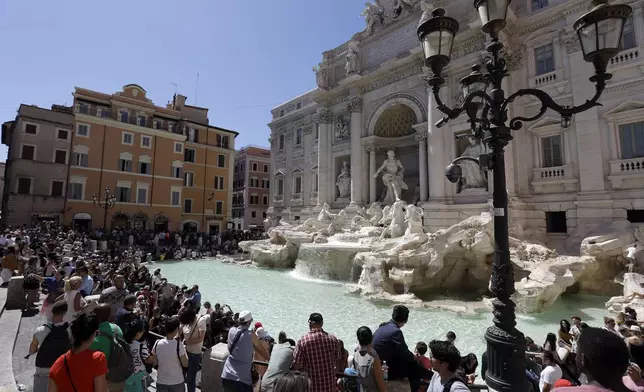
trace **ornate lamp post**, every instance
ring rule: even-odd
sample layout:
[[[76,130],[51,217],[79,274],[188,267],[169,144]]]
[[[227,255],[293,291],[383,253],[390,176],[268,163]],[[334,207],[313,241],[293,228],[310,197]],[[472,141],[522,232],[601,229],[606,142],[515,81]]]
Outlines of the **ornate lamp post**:
[[[99,193],[93,193],[93,204],[95,207],[104,208],[104,221],[103,230],[107,230],[107,214],[108,210],[114,207],[116,203],[116,197],[111,191],[110,187],[106,185],[105,190],[105,199],[101,202]]]
[[[608,5],[606,0],[592,0],[591,5],[592,9],[577,20],[573,26],[578,35],[583,53],[584,60],[593,64],[596,73],[589,80],[596,85],[596,94],[582,105],[572,107],[558,105],[546,92],[536,89],[521,89],[507,97],[502,88],[502,81],[508,74],[502,53],[503,45],[499,39],[499,33],[505,27],[508,8],[511,0],[475,0],[474,5],[481,18],[483,31],[491,38],[486,49],[489,55],[483,74],[477,65],[461,82],[465,98],[462,104],[455,108],[450,108],[441,101],[439,90],[445,82],[442,73],[450,60],[454,38],[460,26],[455,19],[445,16],[445,11],[440,8],[433,10],[430,17],[424,15],[418,27],[417,33],[424,53],[426,66],[431,70],[432,75],[428,81],[438,108],[446,116],[436,123],[437,128],[464,113],[468,116],[473,135],[483,140],[492,151],[477,158],[461,157],[452,162],[446,170],[446,178],[455,184],[460,178],[463,170],[456,164],[463,159],[477,162],[483,170],[493,170],[493,193],[495,250],[490,290],[497,296],[493,302],[494,325],[486,331],[488,363],[486,381],[490,389],[498,391],[523,391],[525,383],[525,346],[523,334],[516,329],[515,305],[511,298],[514,291],[513,267],[510,261],[504,147],[513,139],[511,131],[520,129],[525,121],[533,121],[541,117],[549,108],[560,114],[563,128],[569,127],[573,115],[599,105],[598,100],[612,75],[606,72],[608,62],[619,52],[622,33],[625,22],[632,12],[631,7],[626,5]],[[508,118],[508,105],[520,96],[533,96],[542,103],[539,112],[531,117]]]

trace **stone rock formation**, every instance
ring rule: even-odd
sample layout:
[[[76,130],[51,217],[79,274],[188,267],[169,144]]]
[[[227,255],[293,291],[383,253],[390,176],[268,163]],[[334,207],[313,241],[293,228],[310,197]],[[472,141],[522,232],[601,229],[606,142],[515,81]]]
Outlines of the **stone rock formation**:
[[[426,233],[422,223],[422,209],[399,200],[382,210],[375,202],[369,208],[351,212],[343,210],[336,214],[331,213],[328,205],[324,205],[316,219],[309,219],[299,226],[279,225],[271,231],[271,238],[267,240],[242,242],[240,246],[258,266],[273,268],[294,268],[312,277],[352,282],[352,292],[372,298],[406,302],[430,299],[435,296],[490,298],[489,284],[494,254],[493,216],[486,212],[434,233]],[[510,243],[516,290],[513,297],[520,312],[530,313],[546,311],[563,293],[588,293],[602,295],[613,295],[621,291],[621,285],[614,280],[624,271],[625,260],[623,253],[627,247],[644,238],[644,229],[621,223],[617,223],[599,235],[581,240],[580,256],[560,256],[557,252],[541,245],[510,237]],[[644,293],[644,277],[639,275],[640,281],[626,273],[624,297],[612,300],[610,308],[616,310],[628,304],[640,306],[644,313],[644,300],[632,292]]]

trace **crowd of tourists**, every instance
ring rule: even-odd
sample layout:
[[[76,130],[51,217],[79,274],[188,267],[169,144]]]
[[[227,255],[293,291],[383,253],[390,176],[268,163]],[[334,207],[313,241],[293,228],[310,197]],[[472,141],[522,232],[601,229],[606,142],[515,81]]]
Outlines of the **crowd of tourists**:
[[[234,312],[230,306],[203,302],[198,286],[179,286],[167,281],[158,269],[150,271],[149,256],[142,249],[114,244],[106,251],[94,250],[88,233],[43,226],[35,229],[7,229],[0,236],[3,284],[16,275],[23,275],[27,307],[35,307],[44,294],[40,310],[48,322],[34,330],[29,356],[35,356],[34,392],[147,391],[152,382],[151,374],[156,374],[156,392],[196,391],[203,350],[223,343],[229,352],[220,375],[225,392],[317,392],[350,391],[370,392],[403,391],[456,392],[469,391],[471,385],[484,383],[488,362],[486,353],[479,362],[475,354],[460,355],[456,333],[450,331],[443,339],[414,343],[411,351],[405,340],[403,330],[410,317],[409,309],[401,305],[394,306],[391,318],[374,330],[363,325],[356,330],[356,341],[346,344],[324,329],[324,316],[315,312],[308,317],[309,333],[296,340],[281,332],[274,338],[265,326],[248,311]],[[559,391],[644,391],[641,369],[644,365],[644,343],[636,313],[630,308],[613,319],[608,317],[601,328],[590,327],[578,317],[561,321],[558,334],[548,334],[542,347],[527,337],[525,383],[518,390],[546,392]]]

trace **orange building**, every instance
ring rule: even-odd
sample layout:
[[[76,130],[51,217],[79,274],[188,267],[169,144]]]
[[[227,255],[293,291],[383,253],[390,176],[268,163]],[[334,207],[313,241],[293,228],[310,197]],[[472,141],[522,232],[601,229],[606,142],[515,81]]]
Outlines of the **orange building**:
[[[225,230],[232,214],[232,182],[235,151],[234,143],[237,132],[209,125],[208,109],[186,105],[186,96],[176,95],[166,107],[155,106],[146,96],[146,91],[138,85],[130,84],[115,94],[107,94],[76,87],[74,94],[75,129],[72,140],[69,181],[65,210],[65,223],[79,226],[112,228],[119,227],[216,232]],[[107,186],[114,197],[114,207],[107,210],[95,206],[95,199],[104,203]]]

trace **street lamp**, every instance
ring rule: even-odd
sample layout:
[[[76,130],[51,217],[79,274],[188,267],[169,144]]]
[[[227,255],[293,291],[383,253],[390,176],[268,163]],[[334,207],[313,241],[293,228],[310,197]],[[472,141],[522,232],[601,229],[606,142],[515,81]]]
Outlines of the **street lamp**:
[[[493,193],[495,250],[490,289],[496,297],[493,302],[494,325],[486,331],[487,353],[489,366],[485,378],[490,389],[498,391],[525,391],[525,343],[523,334],[516,329],[515,303],[510,299],[514,291],[513,267],[510,259],[504,148],[513,138],[510,131],[521,129],[524,121],[533,121],[541,117],[549,108],[561,115],[561,124],[563,128],[569,127],[574,114],[582,112],[599,105],[598,100],[612,75],[606,72],[608,62],[621,50],[620,45],[624,24],[633,11],[628,5],[609,5],[606,0],[593,0],[591,4],[592,9],[577,20],[573,26],[579,37],[584,60],[593,64],[596,73],[589,80],[595,84],[595,95],[583,104],[571,107],[559,105],[544,91],[537,89],[521,89],[506,98],[502,86],[503,79],[508,75],[506,61],[501,53],[503,46],[498,35],[505,26],[510,0],[475,0],[474,5],[480,16],[483,31],[491,39],[486,48],[490,56],[485,65],[486,72],[481,73],[479,67],[473,67],[472,72],[460,81],[465,100],[455,108],[450,108],[442,102],[439,93],[445,82],[442,72],[449,63],[455,36],[459,28],[457,20],[444,15],[445,11],[440,8],[434,9],[429,18],[421,20],[417,32],[423,51],[426,65],[431,72],[428,82],[438,109],[446,115],[435,124],[439,127],[465,113],[469,120],[473,136],[480,138],[488,145],[491,152],[477,157],[459,157],[446,168],[446,176],[450,182],[455,183],[461,179],[462,169],[457,163],[464,160],[476,161],[483,170],[493,170]],[[540,109],[535,116],[508,118],[508,105],[521,96],[533,96],[542,103]]]
[[[110,187],[106,185],[105,190],[105,199],[101,202],[99,193],[93,193],[93,204],[95,207],[104,208],[104,221],[103,230],[107,230],[107,214],[108,210],[114,207],[116,203],[116,197],[111,191]]]

